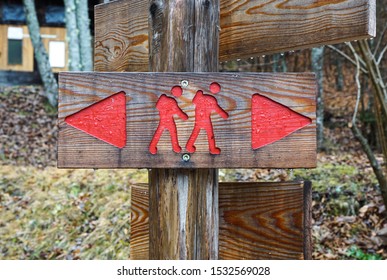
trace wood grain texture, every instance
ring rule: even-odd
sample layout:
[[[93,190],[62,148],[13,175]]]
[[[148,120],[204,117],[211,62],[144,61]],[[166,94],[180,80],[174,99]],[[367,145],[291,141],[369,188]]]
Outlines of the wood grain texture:
[[[303,187],[301,183],[224,183],[219,190],[220,224],[220,235],[219,239],[221,259],[303,259],[304,250],[303,229],[304,201]]]
[[[314,167],[316,163],[316,153],[315,98],[316,86],[313,74],[273,73],[152,73],[71,73],[60,73],[59,92],[59,123],[58,166],[66,168],[148,168],[165,167],[188,168],[248,168],[252,167],[289,168]],[[207,137],[202,130],[195,144],[197,151],[192,154],[190,162],[184,162],[181,157],[185,150],[180,153],[173,153],[168,133],[164,133],[159,142],[157,155],[153,155],[148,151],[149,144],[158,125],[159,117],[155,104],[161,94],[168,94],[174,85],[179,84],[181,80],[188,80],[189,84],[181,97],[177,98],[178,103],[190,118],[185,121],[176,119],[181,147],[185,146],[194,126],[194,108],[192,100],[198,88],[206,92],[210,82],[217,81],[222,85],[222,91],[216,95],[219,105],[230,115],[226,121],[215,113],[212,118],[216,142],[222,151],[220,155],[213,155],[209,153]],[[127,93],[127,146],[122,149],[112,146],[69,126],[64,122],[64,118],[121,90]],[[253,151],[251,147],[251,98],[254,93],[259,93],[311,119],[311,124],[274,143]]]
[[[150,231],[149,254],[149,259],[158,259],[162,260],[169,259],[218,259],[218,173],[212,169],[154,169],[149,174],[150,195],[149,200],[149,225]]]
[[[218,259],[218,173],[216,169],[172,169],[154,168],[149,172],[150,188],[150,245],[149,255],[151,259]],[[150,67],[150,71],[218,71],[218,31],[215,27],[219,25],[219,0],[193,0],[187,1],[165,0],[151,0],[149,9]],[[212,34],[211,39],[207,34]],[[169,167],[164,165],[160,167]]]
[[[221,61],[252,56],[282,52],[307,48],[323,45],[368,38],[376,35],[375,24],[376,20],[375,7],[376,0],[257,0],[253,1],[235,0],[224,0],[221,4],[221,10],[220,57]]]
[[[303,202],[304,208],[304,222],[303,224],[304,234],[303,238],[304,242],[304,259],[309,260],[313,259],[312,258],[313,247],[312,238],[312,186],[310,181],[306,181],[304,184],[304,204]]]
[[[375,36],[376,14],[376,0],[256,0],[252,1],[238,0],[220,0],[220,35],[219,58],[220,62],[234,59],[308,48],[317,46],[367,38]],[[95,34],[95,71],[148,71],[148,17],[149,5],[147,1],[139,0],[119,0],[111,3],[98,5],[95,10],[95,22],[97,27]],[[208,34],[210,39],[212,34]]]
[[[219,259],[310,259],[312,251],[311,236],[311,221],[310,217],[311,209],[311,190],[310,183],[295,182],[249,183],[239,182],[235,183],[219,183]],[[136,224],[136,236],[131,236],[131,259],[149,259],[147,237],[150,231],[146,222],[148,215],[148,199],[145,186],[133,186],[131,191],[137,195],[132,196],[132,203],[141,205],[141,209],[132,214],[132,229]]]
[[[131,207],[130,248],[130,256],[132,260],[140,259],[148,259],[149,255],[149,189],[147,184],[140,184],[131,186]]]
[[[148,1],[128,1],[115,1],[108,3],[95,6],[95,40],[94,67],[95,71],[115,71],[119,72],[128,71],[148,71]]]

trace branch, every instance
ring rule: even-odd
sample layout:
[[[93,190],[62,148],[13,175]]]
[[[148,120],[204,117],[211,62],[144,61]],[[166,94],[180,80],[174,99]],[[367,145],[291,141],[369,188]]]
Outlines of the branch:
[[[386,31],[387,31],[387,22],[384,27],[382,32],[381,33],[379,37],[379,39],[375,48],[373,55],[376,56],[376,54],[380,46]]]
[[[335,47],[331,45],[327,45],[329,48],[335,51],[341,55],[349,61],[356,66],[356,61],[354,60],[342,51]],[[360,67],[361,71],[366,74],[368,74],[368,72],[364,67]]]
[[[382,77],[379,67],[376,64],[375,58],[373,57],[368,44],[366,41],[362,40],[358,42],[359,46],[363,56],[367,64],[367,67],[369,71],[369,75],[374,86],[375,92],[382,110],[382,114],[386,117],[387,117],[387,105],[385,101],[387,96],[386,89],[381,77]]]
[[[378,62],[376,62],[378,66],[379,66],[382,59],[384,55],[384,54],[387,50],[387,45],[386,45],[381,52],[377,61]]]
[[[367,66],[366,62],[363,60],[361,56],[358,56],[359,61],[362,66],[365,67]],[[346,45],[349,46],[351,45],[353,49],[352,51],[353,51],[355,50],[352,45],[351,42],[345,42]],[[355,53],[357,53],[356,50]]]
[[[356,74],[355,76],[357,88],[357,97],[354,112],[352,119],[352,126],[356,126],[356,121],[361,94],[361,90],[360,73],[360,61],[359,56],[356,52],[352,44],[350,42],[348,45],[354,56],[356,60]]]
[[[356,52],[351,43],[348,44],[356,60],[356,76],[355,76],[357,87],[357,98],[351,125],[350,127],[353,134],[358,141],[361,145],[364,152],[365,152],[374,172],[378,180],[384,203],[387,207],[387,179],[384,175],[383,169],[376,158],[366,138],[362,134],[360,130],[356,124],[358,109],[360,101],[361,95],[360,70],[360,61],[359,56]]]

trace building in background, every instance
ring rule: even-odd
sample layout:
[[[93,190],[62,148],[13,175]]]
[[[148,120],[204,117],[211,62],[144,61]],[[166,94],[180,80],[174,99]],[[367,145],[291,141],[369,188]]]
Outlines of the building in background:
[[[9,85],[39,83],[40,79],[36,63],[34,57],[33,47],[30,39],[22,0],[4,0],[0,2],[0,85]],[[35,1],[37,13],[40,25],[40,31],[43,43],[47,51],[53,72],[56,73],[68,70],[68,47],[66,38],[65,17],[65,12],[63,0],[43,0],[41,1]],[[89,1],[91,22],[93,27],[93,14],[94,6],[102,1]]]

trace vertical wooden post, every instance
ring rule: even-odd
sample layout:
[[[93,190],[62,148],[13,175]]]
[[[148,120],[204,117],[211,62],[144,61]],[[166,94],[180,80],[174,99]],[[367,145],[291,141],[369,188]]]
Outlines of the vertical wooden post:
[[[150,231],[150,259],[218,259],[218,171],[214,169],[152,169],[149,174],[149,181],[150,211],[149,215]],[[219,24],[219,0],[150,0],[149,10],[150,72],[184,72],[188,71],[205,72],[218,72]]]

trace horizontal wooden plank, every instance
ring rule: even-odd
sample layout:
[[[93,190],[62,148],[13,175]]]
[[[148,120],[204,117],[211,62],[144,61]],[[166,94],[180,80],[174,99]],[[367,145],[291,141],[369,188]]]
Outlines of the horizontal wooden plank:
[[[148,1],[119,0],[108,3],[95,6],[95,40],[94,67],[95,71],[115,71],[119,72],[126,71],[148,71],[148,10],[147,12]]]
[[[254,183],[237,182],[233,183],[220,183],[219,190],[219,259],[309,259],[311,254],[310,236],[311,228],[310,212],[312,207],[310,203],[311,197],[310,188],[307,183],[304,187],[303,182],[276,182],[266,183],[260,182]],[[148,214],[149,204],[147,186],[132,186],[132,231],[130,249],[130,259],[149,259],[149,233]]]
[[[219,254],[221,259],[304,259],[304,189],[302,183],[287,182],[275,183],[238,183],[223,183],[221,188],[219,188],[219,206],[220,218],[219,222],[220,226],[219,233]]]
[[[220,61],[242,58],[309,48],[321,45],[333,44],[347,41],[358,40],[372,37],[376,35],[376,4],[375,0],[292,0],[288,1],[280,0],[269,1],[263,0],[248,1],[240,0],[223,0],[221,4],[221,15],[220,22],[221,26],[220,39]]]
[[[368,38],[375,36],[376,16],[375,12],[376,8],[375,0],[294,0],[290,1],[278,0],[269,1],[263,0],[220,0],[220,43],[219,50],[221,62],[235,59],[308,48],[316,46]],[[120,0],[96,6],[95,11],[95,71],[148,71],[148,1],[140,0]]]
[[[314,74],[306,73],[299,74],[295,73],[245,73],[241,74],[231,73],[67,73],[59,74],[59,114],[58,167],[69,168],[216,168],[255,168],[262,167],[279,168],[316,167],[316,149],[315,98],[316,86]],[[67,124],[65,118],[118,92],[126,92],[126,125],[127,137],[125,147],[121,149],[93,137]],[[278,141],[254,150],[252,148],[252,97],[256,92],[272,101],[283,105],[297,113],[310,119],[310,124]],[[216,144],[222,150],[219,155],[210,154],[208,141],[205,131],[201,131],[195,143],[196,152],[187,151],[185,146],[195,126],[195,105],[192,100],[199,89],[208,94],[211,82],[217,82],[221,87],[220,92],[214,95],[220,107],[227,112],[229,118],[223,119],[221,115],[213,113],[211,117]],[[169,132],[164,132],[157,146],[157,154],[151,154],[149,147],[159,123],[160,118],[156,104],[161,96],[169,96],[174,85],[180,85],[182,81],[187,81],[188,85],[183,91],[182,96],[175,98],[182,111],[188,115],[188,121],[175,117],[179,142],[182,148],[181,153],[173,152]],[[187,162],[183,160],[184,153],[189,153],[190,158]],[[256,122],[262,122],[266,116],[258,116]],[[279,123],[273,119],[270,125],[275,126]]]

